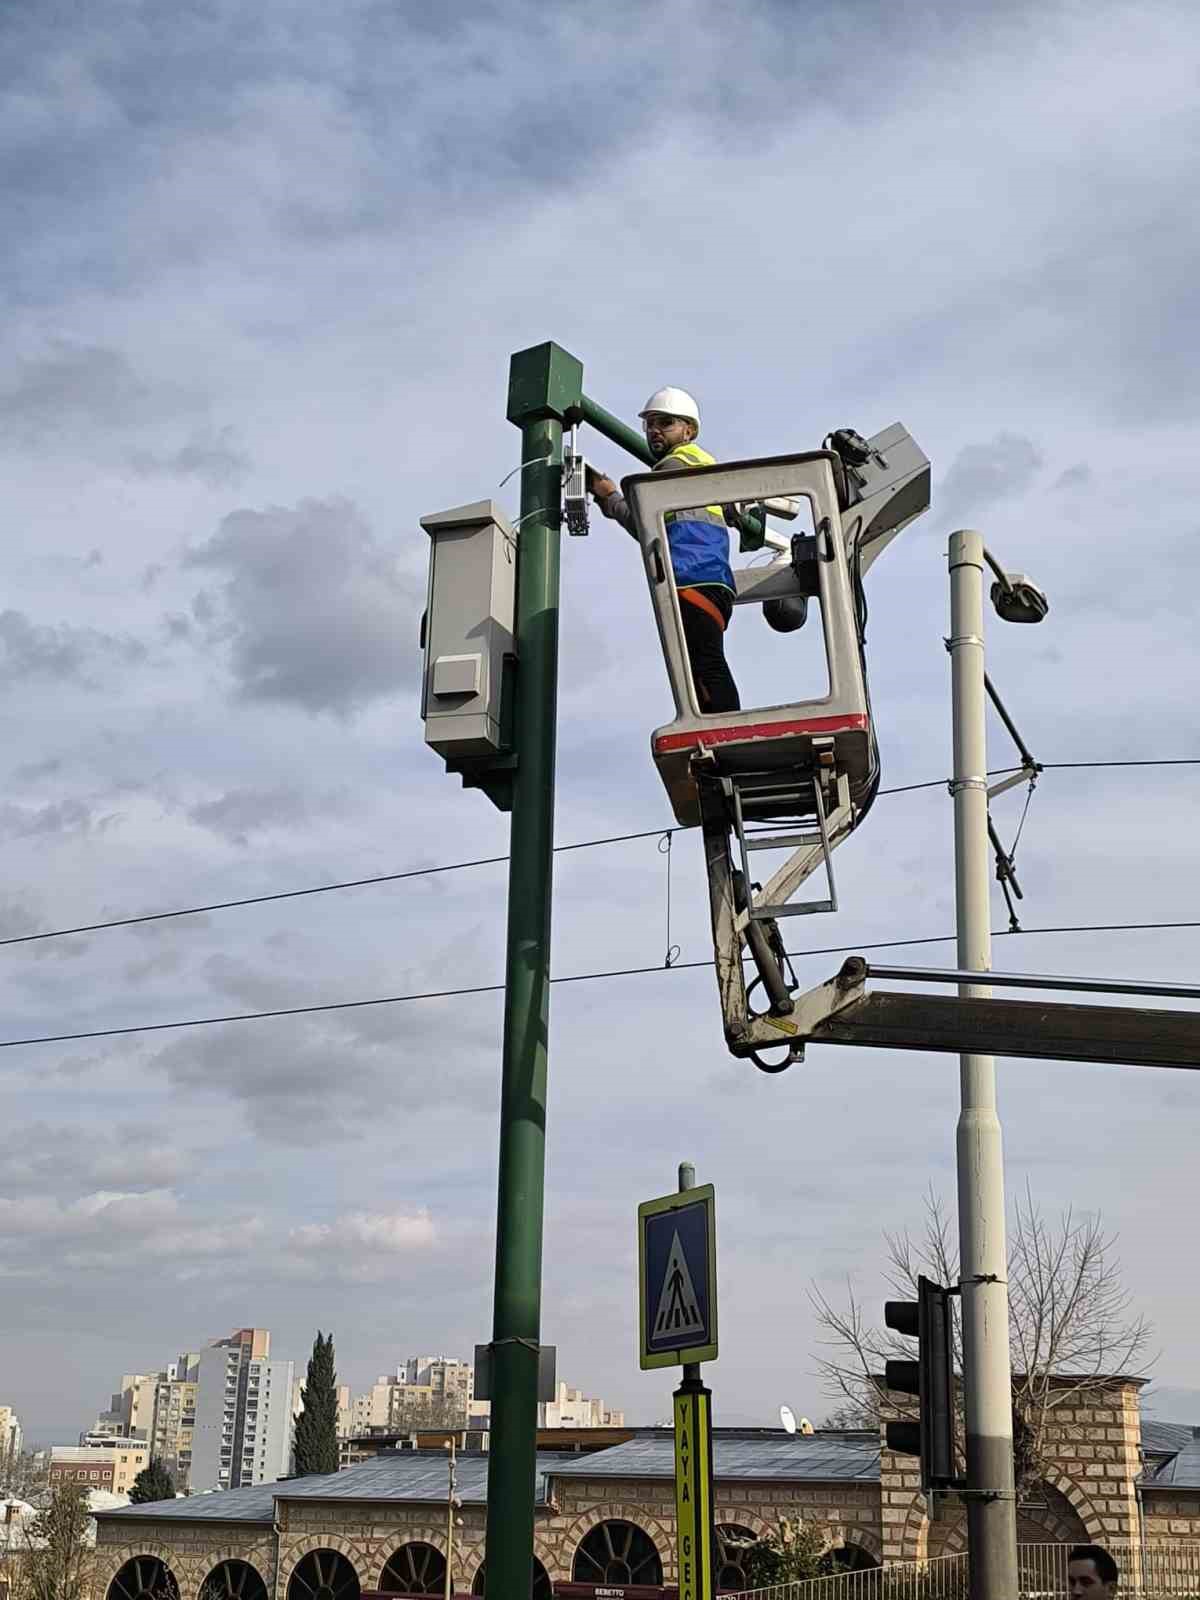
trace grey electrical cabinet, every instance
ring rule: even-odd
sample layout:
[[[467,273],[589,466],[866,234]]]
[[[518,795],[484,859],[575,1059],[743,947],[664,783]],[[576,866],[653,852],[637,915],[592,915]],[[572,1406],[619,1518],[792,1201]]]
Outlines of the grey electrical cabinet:
[[[422,704],[426,743],[447,760],[491,756],[502,750],[502,697],[505,657],[514,653],[516,547],[514,531],[494,502],[486,500],[423,517],[421,523],[431,541],[426,617],[423,631],[424,649]]]

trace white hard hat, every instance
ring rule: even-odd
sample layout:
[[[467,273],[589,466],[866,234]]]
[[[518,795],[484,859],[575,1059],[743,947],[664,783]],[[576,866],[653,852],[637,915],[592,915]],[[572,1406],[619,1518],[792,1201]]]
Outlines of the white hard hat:
[[[693,420],[699,427],[700,415],[697,402],[688,392],[680,388],[667,386],[654,392],[639,413],[639,417],[643,418],[652,413],[658,413]]]

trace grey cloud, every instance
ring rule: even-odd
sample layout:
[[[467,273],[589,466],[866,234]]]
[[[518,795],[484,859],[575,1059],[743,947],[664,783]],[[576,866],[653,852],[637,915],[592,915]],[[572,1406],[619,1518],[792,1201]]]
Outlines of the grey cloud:
[[[1031,440],[1023,436],[1005,432],[984,443],[971,444],[960,450],[936,489],[932,504],[940,527],[963,519],[969,522],[982,511],[1008,498],[1021,495],[1031,487],[1043,463],[1041,452]]]
[[[354,1140],[375,1125],[381,1104],[390,1103],[398,1073],[403,1080],[404,1119],[394,1127],[397,1142],[421,1138],[414,1118],[449,1111],[457,1121],[491,1110],[491,1085],[481,1086],[478,1063],[498,1048],[497,1029],[483,1017],[455,1015],[436,1003],[416,1007],[377,1005],[324,1014],[210,1028],[178,1039],[156,1055],[153,1064],[179,1094],[228,1100],[240,1107],[253,1134],[272,1144],[314,1147]],[[332,993],[312,988],[313,958],[285,978],[259,973],[244,963],[220,955],[205,963],[205,976],[238,1010],[265,1010],[380,994],[377,979],[345,983]],[[426,1068],[436,1058],[436,1072]]]
[[[370,1115],[371,1090],[383,1077],[383,1062],[346,1049],[344,1040],[317,1026],[277,1025],[270,1036],[246,1028],[206,1030],[203,1036],[184,1038],[164,1049],[155,1061],[176,1090],[228,1098],[241,1107],[254,1134],[271,1143],[311,1148],[352,1138],[357,1124]]]
[[[143,451],[136,452],[130,459],[135,471],[146,477],[160,476],[196,479],[215,489],[233,486],[244,480],[253,464],[249,454],[237,444],[233,428],[226,427],[218,432],[200,435],[179,449],[165,454]]]
[[[115,350],[96,345],[78,344],[56,340],[44,358],[23,361],[17,381],[0,393],[0,416],[9,428],[30,439],[69,433],[82,422],[109,428],[152,417],[154,402],[148,385],[136,377],[127,359]]]
[[[68,1203],[55,1194],[42,1192],[15,1198],[0,1197],[0,1276],[51,1282],[70,1272],[92,1275],[144,1265],[173,1277],[187,1273],[192,1263],[210,1261],[220,1268],[222,1256],[243,1249],[263,1232],[261,1220],[252,1215],[215,1222],[207,1218],[200,1224],[171,1188],[141,1190],[120,1189],[91,1191]]]
[[[1061,472],[1054,482],[1053,487],[1056,491],[1063,491],[1084,487],[1091,483],[1093,479],[1092,469],[1085,463],[1081,462],[1073,465]]]
[[[187,962],[182,951],[165,949],[138,960],[127,962],[121,967],[122,975],[126,982],[132,985],[139,985],[148,978],[173,975],[183,970]]]
[[[117,813],[101,813],[84,801],[70,797],[38,807],[30,807],[12,803],[0,803],[0,835],[12,838],[26,838],[51,835],[87,834],[102,831],[120,819]]]
[[[403,688],[412,688],[416,677],[415,628],[422,592],[347,501],[305,501],[293,509],[240,510],[224,518],[216,534],[187,557],[187,564],[222,575],[221,614],[211,636],[220,641],[228,634],[230,667],[237,693],[246,700],[290,704],[314,713],[329,712],[346,717]],[[202,621],[210,598],[202,594],[196,596],[192,611]]]
[[[0,903],[0,939],[21,937],[36,930],[38,921],[28,906],[19,900],[7,900]]]
[[[188,1174],[191,1163],[172,1142],[169,1129],[141,1123],[119,1123],[106,1129],[101,1148],[88,1129],[38,1122],[12,1128],[0,1156],[0,1190],[10,1193],[66,1190],[76,1194],[119,1189],[133,1192],[170,1187]]]
[[[315,795],[296,788],[279,788],[270,789],[240,788],[230,790],[216,799],[187,807],[187,816],[196,824],[239,846],[246,845],[252,835],[275,829],[303,829],[322,817],[342,814],[346,808],[346,797],[337,794]]]
[[[41,679],[62,682],[70,681],[89,687],[96,687],[95,673],[111,667],[136,665],[146,658],[146,648],[134,638],[63,624],[42,624],[33,622],[24,612],[9,608],[0,613],[0,683],[14,684]]]
[[[64,763],[61,757],[53,757],[23,765],[14,770],[13,779],[20,783],[36,783],[43,778],[57,774],[63,769]]]

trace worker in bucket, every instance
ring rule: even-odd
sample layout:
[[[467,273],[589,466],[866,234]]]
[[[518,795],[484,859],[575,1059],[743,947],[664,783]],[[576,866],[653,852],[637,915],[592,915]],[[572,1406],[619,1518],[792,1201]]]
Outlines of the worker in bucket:
[[[703,713],[739,711],[741,701],[724,653],[724,635],[732,614],[736,590],[729,556],[729,528],[721,507],[712,505],[670,513],[666,519],[671,559],[679,598],[683,630],[698,700]],[[701,425],[696,399],[680,388],[666,387],[654,392],[640,413],[655,471],[712,465],[715,459],[695,442]],[[617,522],[636,537],[633,513],[614,480],[597,471],[590,476],[590,488],[604,516]]]

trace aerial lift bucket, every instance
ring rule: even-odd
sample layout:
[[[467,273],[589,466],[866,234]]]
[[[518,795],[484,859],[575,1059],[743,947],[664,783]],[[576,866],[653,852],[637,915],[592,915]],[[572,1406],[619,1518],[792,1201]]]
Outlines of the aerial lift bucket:
[[[837,449],[629,476],[622,486],[632,510],[677,715],[652,735],[652,753],[679,824],[703,828],[715,954],[727,1042],[732,1052],[774,1071],[756,1052],[769,1044],[789,1047],[780,1068],[803,1051],[792,1044],[795,983],[778,930],[778,918],[838,909],[831,854],[864,816],[879,784],[879,764],[865,666],[862,576],[887,543],[929,504],[930,463],[899,424],[868,441],[848,430],[830,437]],[[700,506],[773,509],[783,503],[807,508],[811,533],[794,536],[769,564],[735,571],[736,605],[765,607],[768,620],[790,632],[809,600],[818,602],[827,677],[826,694],[715,714],[702,712],[691,670],[670,551],[668,518]],[[750,857],[760,850],[791,852],[764,884],[754,881]],[[819,867],[825,870],[827,893],[802,903],[791,897]],[[742,962],[748,948],[758,976],[748,990]],[[765,1010],[751,1010],[750,997],[761,982],[767,1001]]]

